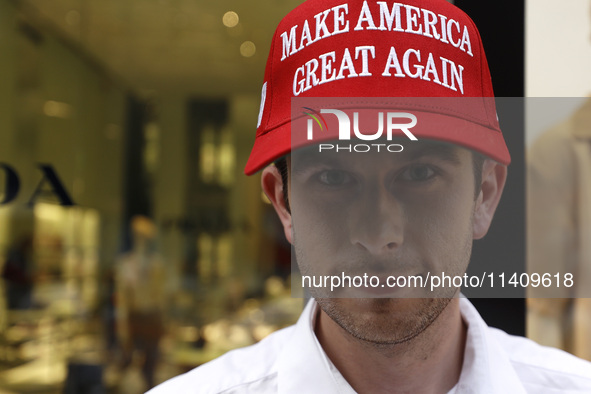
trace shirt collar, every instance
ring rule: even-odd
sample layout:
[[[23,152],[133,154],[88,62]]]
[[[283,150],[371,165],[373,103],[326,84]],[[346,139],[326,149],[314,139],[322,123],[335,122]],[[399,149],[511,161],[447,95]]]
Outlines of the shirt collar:
[[[512,393],[517,394],[526,393],[508,357],[503,348],[491,334],[491,330],[468,299],[461,297],[460,302],[460,309],[462,317],[468,328],[462,370],[459,381],[455,388],[457,394],[474,392],[490,394]]]
[[[330,371],[330,362],[320,345],[314,333],[314,329],[317,307],[317,303],[313,299],[308,302],[297,323],[293,335],[283,349],[278,361],[278,393],[310,393],[314,392],[329,393],[339,393],[334,376]]]

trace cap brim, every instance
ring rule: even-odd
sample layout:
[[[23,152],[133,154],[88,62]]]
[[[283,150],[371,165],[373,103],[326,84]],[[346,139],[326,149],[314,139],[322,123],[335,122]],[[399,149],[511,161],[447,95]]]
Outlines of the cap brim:
[[[504,165],[509,165],[511,160],[503,135],[500,131],[457,117],[431,112],[415,111],[420,121],[411,131],[419,140],[424,139],[446,142],[473,150]],[[321,142],[321,140],[310,141],[302,139],[292,141],[291,134],[292,122],[287,122],[257,137],[244,171],[246,175],[252,175],[279,158],[288,154],[293,150]],[[322,140],[335,139],[328,136]]]

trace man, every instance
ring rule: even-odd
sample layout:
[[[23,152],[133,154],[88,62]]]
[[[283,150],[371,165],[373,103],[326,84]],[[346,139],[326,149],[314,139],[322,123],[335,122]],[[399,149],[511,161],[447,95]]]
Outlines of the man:
[[[262,186],[280,218],[287,238],[292,245],[307,289],[316,297],[307,304],[297,324],[273,334],[254,346],[236,350],[156,388],[153,393],[355,393],[462,393],[591,392],[591,365],[561,351],[540,347],[532,342],[487,327],[469,301],[458,297],[458,285],[425,287],[416,283],[449,274],[460,278],[469,262],[472,240],[486,235],[503,189],[510,159],[496,118],[491,81],[480,38],[472,21],[461,11],[442,0],[369,1],[308,0],[283,19],[276,32],[267,64],[256,141],[245,171],[249,175],[262,169]],[[347,286],[344,277],[370,277],[370,284]],[[413,280],[414,285],[389,286],[392,278]],[[341,271],[343,282],[333,283]]]

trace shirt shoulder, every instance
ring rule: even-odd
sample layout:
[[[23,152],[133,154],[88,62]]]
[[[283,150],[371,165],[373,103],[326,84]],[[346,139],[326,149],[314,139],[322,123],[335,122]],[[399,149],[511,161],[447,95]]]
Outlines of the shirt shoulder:
[[[510,335],[496,328],[490,328],[492,335],[502,346],[519,378],[529,392],[566,393],[591,393],[591,362],[576,357],[564,351],[549,347],[542,346],[527,338]]]
[[[273,392],[272,386],[276,384],[277,367],[276,362],[283,347],[293,334],[294,326],[290,326],[273,333],[256,344],[231,351],[186,373],[173,378],[153,388],[147,394],[191,394],[195,393],[204,394],[238,393],[249,392]]]

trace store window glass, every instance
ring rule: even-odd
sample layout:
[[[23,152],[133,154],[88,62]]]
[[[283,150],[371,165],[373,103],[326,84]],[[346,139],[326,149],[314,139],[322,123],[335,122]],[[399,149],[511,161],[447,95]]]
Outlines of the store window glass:
[[[545,0],[538,1],[528,0],[527,5],[527,90],[526,125],[527,165],[527,262],[530,272],[550,269],[563,272],[569,270],[577,275],[577,281],[571,289],[554,293],[538,290],[531,293],[528,301],[527,336],[544,345],[560,348],[587,360],[591,359],[591,300],[585,292],[590,283],[591,251],[589,240],[591,236],[591,209],[590,186],[591,172],[591,76],[588,72],[591,66],[591,2],[587,0],[560,6]],[[554,56],[545,61],[549,52]]]
[[[218,2],[174,0],[71,1],[21,0],[0,2],[0,282],[0,391],[8,393],[138,393],[231,350],[255,343],[272,332],[296,321],[304,301],[290,296],[290,248],[281,235],[279,222],[260,190],[260,178],[243,176],[243,167],[254,140],[264,65],[276,22],[302,1]]]

